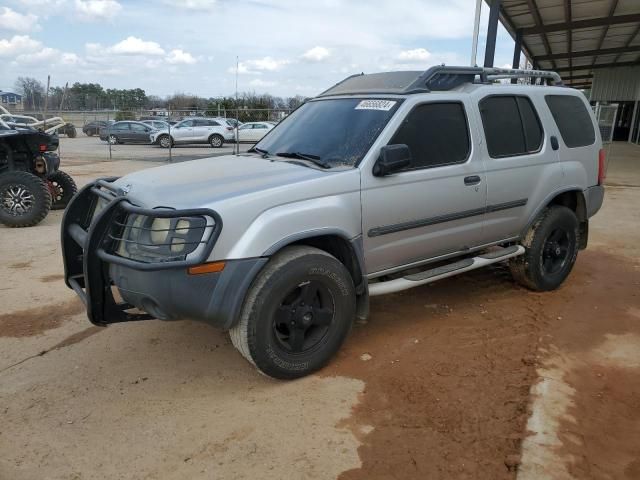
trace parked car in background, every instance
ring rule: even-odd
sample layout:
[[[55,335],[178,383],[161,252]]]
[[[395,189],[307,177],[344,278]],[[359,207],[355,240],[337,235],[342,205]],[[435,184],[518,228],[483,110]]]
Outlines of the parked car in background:
[[[82,128],[83,133],[88,136],[98,135],[101,129],[109,125],[113,121],[92,121],[85,124]]]
[[[167,121],[159,120],[142,120],[141,123],[145,124],[156,130],[165,129],[170,125]]]
[[[150,137],[151,142],[159,145],[164,148],[168,148],[175,144],[188,144],[207,143],[216,148],[220,148],[226,142],[235,140],[233,127],[232,127],[222,119],[204,118],[193,118],[184,120],[171,127],[171,129],[163,129],[153,132]]]
[[[241,125],[238,129],[238,142],[256,142],[262,139],[269,131],[275,127],[275,125],[268,122],[249,122]]]
[[[243,125],[243,123],[238,120],[234,118],[216,117],[219,119],[226,121],[231,127],[235,128],[235,127]]]
[[[140,122],[130,121],[120,121],[106,127],[100,131],[100,140],[107,141],[113,145],[117,144],[132,143],[150,143],[150,134],[156,131],[150,127],[150,126]]]

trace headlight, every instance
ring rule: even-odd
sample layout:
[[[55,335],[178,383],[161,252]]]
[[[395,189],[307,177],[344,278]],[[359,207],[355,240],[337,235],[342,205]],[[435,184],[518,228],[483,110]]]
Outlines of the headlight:
[[[121,234],[112,236],[113,240],[117,243],[116,252],[119,256],[147,263],[177,261],[183,260],[205,242],[203,238],[207,227],[207,220],[203,217],[152,217],[132,213],[128,215],[124,223],[117,224],[121,229]]]

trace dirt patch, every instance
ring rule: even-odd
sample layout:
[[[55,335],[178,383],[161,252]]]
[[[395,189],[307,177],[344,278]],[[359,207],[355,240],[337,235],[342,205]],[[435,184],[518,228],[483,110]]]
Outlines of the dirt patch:
[[[624,259],[592,252],[581,252],[576,268],[565,285],[556,292],[533,293],[514,285],[504,267],[482,270],[425,287],[373,300],[369,325],[356,329],[337,360],[325,373],[349,376],[363,380],[366,386],[348,424],[363,443],[359,449],[362,467],[342,474],[340,479],[479,478],[515,478],[528,415],[529,390],[537,378],[538,348],[547,344],[546,332],[565,329],[593,348],[607,331],[622,332],[629,327],[627,318],[617,321],[634,296],[637,302],[640,275],[625,265]],[[364,352],[371,356],[366,362],[360,359]],[[635,421],[640,420],[640,408],[636,408]],[[580,415],[589,416],[588,404]],[[620,417],[629,419],[631,409]],[[592,320],[599,317],[606,326]],[[629,463],[630,472],[637,467]]]
[[[60,274],[53,274],[51,275],[47,275],[43,277],[40,277],[40,281],[46,283],[55,282],[60,281],[64,279],[64,275]]]
[[[4,314],[0,314],[0,337],[27,337],[41,334],[48,330],[53,329],[58,327],[72,316],[80,313],[84,311],[84,305],[77,299],[73,299],[66,302],[55,305],[50,305],[23,310]]]
[[[8,265],[8,268],[13,269],[23,269],[28,268],[32,265],[31,261],[26,261],[28,262],[18,262]]]

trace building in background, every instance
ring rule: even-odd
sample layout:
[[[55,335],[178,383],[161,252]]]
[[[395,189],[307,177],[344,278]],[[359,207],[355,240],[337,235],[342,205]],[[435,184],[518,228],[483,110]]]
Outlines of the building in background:
[[[22,95],[16,93],[5,91],[0,90],[0,103],[3,107],[12,112],[23,111]]]

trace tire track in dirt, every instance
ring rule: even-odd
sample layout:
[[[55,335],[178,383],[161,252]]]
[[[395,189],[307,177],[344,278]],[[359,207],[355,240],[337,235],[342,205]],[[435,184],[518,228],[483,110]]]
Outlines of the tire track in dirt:
[[[84,311],[84,306],[79,299],[74,298],[54,305],[48,305],[7,313],[0,314],[0,337],[10,337],[15,338],[35,336],[43,333],[48,330],[57,328],[71,317]]]

